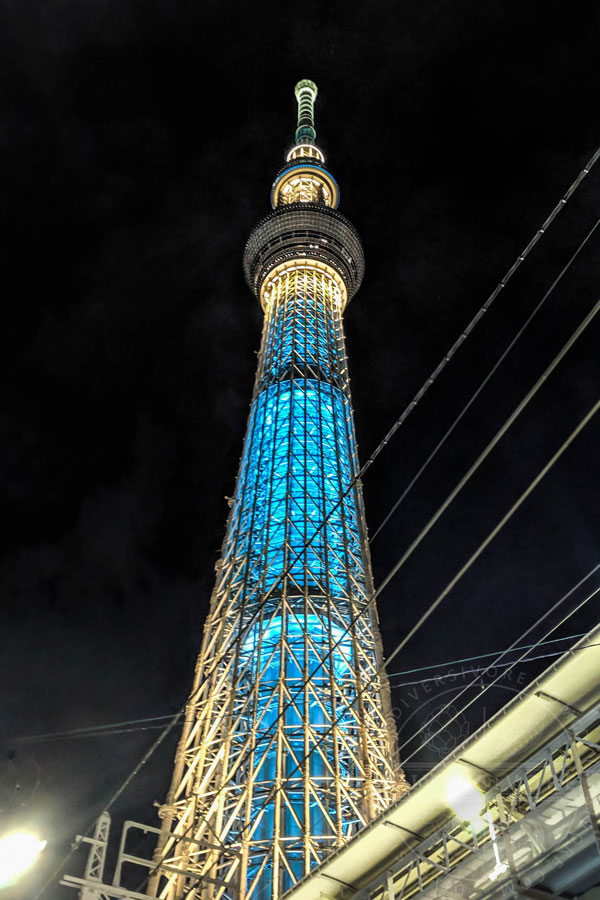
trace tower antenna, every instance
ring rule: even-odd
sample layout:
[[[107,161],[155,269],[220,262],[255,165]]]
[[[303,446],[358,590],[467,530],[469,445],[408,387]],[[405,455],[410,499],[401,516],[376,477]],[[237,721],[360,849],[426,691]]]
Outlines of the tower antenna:
[[[298,105],[298,113],[297,128],[295,134],[295,138],[296,144],[310,143],[314,143],[316,139],[316,132],[314,118],[314,105],[318,92],[316,84],[312,81],[304,78],[295,85],[295,94]]]

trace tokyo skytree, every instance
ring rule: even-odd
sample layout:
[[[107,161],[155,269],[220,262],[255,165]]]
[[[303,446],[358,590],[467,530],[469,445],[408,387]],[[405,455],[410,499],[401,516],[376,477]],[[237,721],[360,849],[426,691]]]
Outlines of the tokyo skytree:
[[[364,255],[357,231],[338,210],[340,190],[315,142],[314,105],[318,88],[305,79],[297,84],[298,118],[295,141],[273,183],[270,199],[273,210],[252,231],[244,252],[245,279],[264,311],[264,325],[250,412],[238,476],[196,670],[169,794],[160,811],[164,831],[156,850],[152,892],[162,899],[201,898],[208,900],[275,900],[408,789],[399,763],[388,681],[381,671],[382,654],[358,464],[342,317],[363,279]]]

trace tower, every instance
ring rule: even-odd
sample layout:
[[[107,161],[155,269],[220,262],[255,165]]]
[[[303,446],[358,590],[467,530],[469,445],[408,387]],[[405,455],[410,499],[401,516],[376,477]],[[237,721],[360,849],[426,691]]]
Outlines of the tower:
[[[245,278],[264,310],[264,326],[247,432],[216,579],[169,795],[160,812],[165,833],[157,848],[155,861],[163,866],[152,887],[163,900],[186,898],[276,900],[311,868],[385,808],[407,786],[398,762],[387,680],[380,674],[381,644],[376,613],[360,482],[342,322],[343,310],[360,286],[364,269],[363,250],[356,230],[337,210],[340,190],[315,142],[314,105],[318,88],[306,79],[297,84],[298,122],[294,144],[271,189],[272,212],[252,231],[244,253]]]

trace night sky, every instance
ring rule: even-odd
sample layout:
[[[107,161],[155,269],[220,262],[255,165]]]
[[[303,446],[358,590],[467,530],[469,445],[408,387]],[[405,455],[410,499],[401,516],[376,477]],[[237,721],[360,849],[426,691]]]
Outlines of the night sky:
[[[403,3],[254,3],[110,0],[4,1],[0,25],[3,245],[1,461],[1,709],[0,804],[3,826],[27,825],[50,841],[36,872],[2,897],[30,898],[155,739],[157,730],[22,742],[21,738],[172,713],[184,702],[190,683],[241,449],[260,335],[261,311],[244,283],[241,262],[246,237],[267,211],[270,184],[294,138],[296,80],[307,76],[318,83],[317,140],[342,188],[341,211],[358,227],[366,250],[366,280],[345,314],[359,449],[364,461],[513,262],[600,143],[600,14],[596,3],[407,0]],[[499,650],[511,642],[599,560],[598,418],[593,420],[498,538],[390,668],[397,672]],[[378,602],[388,654],[598,399],[600,322],[595,320],[542,391]],[[599,162],[435,386],[371,468],[363,485],[372,533],[600,215]],[[371,548],[376,581],[380,581],[597,300],[600,227],[484,393]],[[167,793],[175,744],[174,732],[116,805],[114,842],[123,817],[156,824],[154,804]],[[519,666],[441,741],[435,740],[406,769],[412,781],[547,664],[549,659]],[[459,678],[449,687],[395,687],[403,739],[466,682]],[[552,634],[559,638],[587,631],[598,619],[598,606],[591,603]],[[75,892],[52,885],[43,900],[75,898]],[[86,855],[79,849],[64,870],[78,874]],[[423,678],[428,672],[392,678],[394,685]]]

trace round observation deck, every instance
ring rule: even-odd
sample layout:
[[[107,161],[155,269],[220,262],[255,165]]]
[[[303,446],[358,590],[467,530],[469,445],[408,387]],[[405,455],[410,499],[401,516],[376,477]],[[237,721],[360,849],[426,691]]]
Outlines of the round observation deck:
[[[247,242],[244,254],[244,270],[247,284],[262,304],[262,288],[270,273],[287,262],[314,263],[317,268],[331,269],[341,280],[345,289],[345,300],[350,300],[359,288],[364,274],[364,255],[358,232],[344,216],[332,208],[318,204],[297,203],[278,207],[255,227]]]
[[[272,186],[270,198],[272,208],[296,202],[311,202],[336,209],[339,205],[340,199],[340,190],[337,181],[324,165],[324,161],[316,157],[300,156],[290,158],[285,165],[278,172]]]

